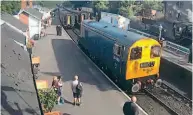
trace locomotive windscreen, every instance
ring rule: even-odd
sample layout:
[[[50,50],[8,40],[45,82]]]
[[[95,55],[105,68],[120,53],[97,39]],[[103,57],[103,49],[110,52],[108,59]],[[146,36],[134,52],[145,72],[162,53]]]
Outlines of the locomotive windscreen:
[[[141,59],[142,55],[142,47],[134,47],[136,48],[132,48],[130,58],[130,60],[134,60]]]

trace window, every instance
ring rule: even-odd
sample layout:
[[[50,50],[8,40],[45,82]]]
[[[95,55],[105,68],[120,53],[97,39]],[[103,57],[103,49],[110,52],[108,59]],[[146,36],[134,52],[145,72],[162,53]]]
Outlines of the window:
[[[151,48],[151,52],[150,57],[152,58],[156,57],[160,57],[161,53],[161,47],[159,46],[152,46]]]
[[[115,44],[114,47],[114,54],[118,56],[121,56],[121,46],[120,46],[117,44]]]
[[[134,60],[141,59],[142,55],[142,47],[134,47],[136,48],[132,48],[131,51],[130,56],[130,60]]]

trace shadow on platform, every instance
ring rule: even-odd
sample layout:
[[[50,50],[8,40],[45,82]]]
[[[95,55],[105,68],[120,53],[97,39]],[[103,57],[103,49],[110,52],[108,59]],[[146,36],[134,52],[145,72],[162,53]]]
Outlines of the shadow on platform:
[[[82,53],[75,45],[72,41],[73,40],[65,39],[52,39],[52,45],[57,63],[60,73],[56,72],[57,73],[49,72],[41,72],[44,74],[51,75],[49,76],[61,75],[63,78],[63,82],[71,81],[73,80],[75,75],[78,75],[80,80],[83,84],[95,85],[100,91],[114,90],[118,90],[113,86],[111,84],[100,71],[96,69],[96,68]]]

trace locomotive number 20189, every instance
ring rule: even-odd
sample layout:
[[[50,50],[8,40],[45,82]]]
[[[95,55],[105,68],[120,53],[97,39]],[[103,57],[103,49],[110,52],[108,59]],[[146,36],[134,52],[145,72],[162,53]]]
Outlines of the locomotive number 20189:
[[[155,64],[154,60],[153,62],[150,62],[140,63],[140,68],[153,67]]]

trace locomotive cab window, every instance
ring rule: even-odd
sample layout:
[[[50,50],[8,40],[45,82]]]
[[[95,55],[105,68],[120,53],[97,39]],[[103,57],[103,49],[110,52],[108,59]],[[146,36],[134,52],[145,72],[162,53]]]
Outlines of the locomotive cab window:
[[[161,47],[159,46],[152,46],[151,48],[151,52],[150,57],[152,58],[156,57],[160,57],[161,53]]]
[[[120,46],[117,44],[115,44],[114,47],[114,54],[118,56],[121,56],[121,46]]]
[[[130,60],[134,60],[141,59],[142,55],[142,47],[134,47],[136,48],[132,48],[131,51],[130,56]]]

